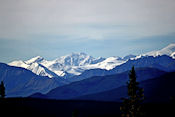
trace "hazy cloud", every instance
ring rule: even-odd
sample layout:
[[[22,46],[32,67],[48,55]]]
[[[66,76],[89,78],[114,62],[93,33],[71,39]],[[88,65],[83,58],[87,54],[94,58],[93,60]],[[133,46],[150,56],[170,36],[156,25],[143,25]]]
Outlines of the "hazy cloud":
[[[175,5],[175,0],[0,0],[0,38],[19,39],[27,39],[34,35],[63,35],[69,37],[69,39],[76,39],[84,37],[86,39],[108,39],[111,35],[117,38],[124,38],[128,37],[137,38],[148,36],[160,35],[174,32],[175,28],[175,15],[174,11]]]

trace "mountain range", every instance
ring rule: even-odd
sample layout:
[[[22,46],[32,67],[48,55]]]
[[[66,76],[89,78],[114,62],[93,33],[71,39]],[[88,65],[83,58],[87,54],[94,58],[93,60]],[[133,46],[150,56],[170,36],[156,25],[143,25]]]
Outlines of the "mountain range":
[[[114,67],[123,63],[126,62],[126,59],[123,59],[119,57],[114,57],[104,58],[100,57],[98,58],[94,58],[84,53],[72,53],[72,54],[60,57],[54,60],[50,61],[46,60],[42,57],[38,56],[33,58],[26,61],[18,60],[20,61],[13,61],[8,64],[8,65],[26,68],[27,69],[38,75],[51,77],[50,78],[58,76],[66,78],[71,77],[75,75],[79,75],[86,70],[91,69],[97,69],[95,68],[105,69],[109,70],[114,68]]]
[[[72,53],[72,54],[60,57],[52,61],[45,60],[43,57],[38,56],[28,60],[24,61],[21,60],[9,62],[8,64],[0,63],[0,80],[3,81],[6,86],[6,92],[8,97],[16,97],[23,96],[25,97],[31,95],[35,97],[39,97],[55,99],[70,99],[83,96],[84,95],[89,95],[115,89],[121,87],[125,85],[128,78],[128,73],[132,66],[135,66],[139,81],[144,81],[158,77],[166,73],[175,71],[175,61],[174,57],[175,49],[175,44],[171,44],[161,50],[149,52],[148,53],[136,56],[134,55],[130,55],[123,57],[116,57],[102,58],[104,57],[95,58],[84,53]]]
[[[95,58],[84,53],[73,53],[69,55],[59,57],[54,60],[50,61],[44,59],[43,57],[39,56],[35,57],[25,61],[20,60],[16,61],[13,61],[9,63],[7,64],[11,66],[21,67],[29,70],[38,75],[44,76],[48,76],[50,78],[59,76],[62,77],[66,78],[70,78],[73,76],[81,75],[83,72],[87,70],[98,69],[110,70],[125,63],[130,60],[135,60],[141,58],[150,56],[155,57],[159,56],[166,55],[174,59],[175,57],[175,44],[171,44],[166,47],[160,50],[156,51],[149,52],[145,54],[142,54],[137,56],[133,55],[129,55],[124,57],[116,57],[102,58],[104,57]]]

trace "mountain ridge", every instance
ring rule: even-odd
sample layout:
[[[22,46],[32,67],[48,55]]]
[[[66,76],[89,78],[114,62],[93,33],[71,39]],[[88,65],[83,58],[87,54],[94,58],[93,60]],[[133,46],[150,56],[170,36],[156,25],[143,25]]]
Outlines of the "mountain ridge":
[[[18,60],[20,61],[14,61],[8,64],[8,65],[22,67],[27,69],[30,70],[38,75],[40,75],[40,72],[43,72],[43,76],[47,76],[51,78],[54,77],[53,75],[46,72],[45,68],[47,68],[47,71],[52,72],[59,76],[63,77],[68,74],[76,75],[80,75],[83,71],[90,69],[100,68],[103,69],[111,69],[118,65],[119,65],[125,62],[127,60],[121,60],[121,58],[117,57],[111,57],[106,59],[101,57],[97,58],[93,58],[93,57],[88,55],[84,53],[72,53],[72,54],[64,56],[62,56],[54,60],[50,61],[45,60],[43,57],[38,56],[33,58],[26,61]],[[39,66],[38,69],[31,64],[39,64],[36,66]],[[34,71],[34,69],[37,69],[37,70]],[[45,67],[40,67],[43,66]],[[111,64],[112,63],[114,64]]]
[[[137,59],[146,57],[151,56],[156,57],[164,55],[170,56],[171,58],[175,59],[175,44],[169,44],[169,45],[160,50],[148,52],[148,53],[143,54],[135,56],[136,55],[128,55],[124,57],[111,57],[105,58],[101,57],[95,58],[86,54],[87,53],[73,53],[63,56],[62,56],[50,61],[46,60],[42,57],[41,56],[37,56],[28,60],[24,61],[21,60],[17,61],[13,61],[9,63],[8,64],[12,66],[16,66],[25,68],[32,71],[34,73],[38,75],[45,76],[47,76],[51,78],[57,76],[55,75],[66,78],[70,78],[73,76],[81,75],[84,71],[92,69],[99,69],[110,70],[115,69],[115,67],[119,66],[125,63],[129,60],[137,60]],[[37,65],[35,67],[35,64],[39,64]],[[34,64],[33,66],[31,65]]]

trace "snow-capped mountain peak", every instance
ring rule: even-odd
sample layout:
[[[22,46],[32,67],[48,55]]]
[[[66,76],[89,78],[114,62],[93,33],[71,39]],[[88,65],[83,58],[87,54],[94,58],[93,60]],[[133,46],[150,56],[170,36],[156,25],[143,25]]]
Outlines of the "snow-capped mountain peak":
[[[108,70],[113,69],[113,68],[126,62],[126,61],[119,57],[110,57],[108,58],[107,58],[103,61],[99,63],[96,64],[97,68],[99,68]]]
[[[61,64],[63,64],[67,66],[81,66],[86,64],[90,64],[94,59],[94,58],[84,53],[74,53],[64,56],[61,57],[56,59],[55,61],[56,61]]]
[[[29,67],[29,65],[27,65],[24,61],[20,60],[18,61],[13,61],[10,63],[8,64],[11,66],[13,66],[25,68]]]
[[[172,57],[174,60],[175,58],[175,43],[171,43],[173,44],[170,44],[162,49],[156,51],[152,51],[144,54],[139,55],[134,58],[131,59],[134,60],[147,56],[151,56],[155,57],[165,55]]]
[[[153,56],[157,56],[166,55],[171,56],[172,53],[175,52],[175,44],[169,44],[169,45],[162,49],[161,50],[149,52],[144,55]]]
[[[23,67],[30,70],[34,73],[39,74],[37,75],[49,76],[50,78],[55,76],[56,75],[64,77],[65,76],[68,74],[73,75],[79,75],[84,71],[89,69],[93,69],[97,68],[106,69],[108,70],[113,68],[116,66],[121,64],[126,61],[119,57],[115,57],[103,58],[101,57],[95,58],[84,53],[71,53],[71,54],[63,56],[60,57],[54,60],[50,61],[45,60],[43,57],[39,56],[33,58],[26,61],[16,61],[9,63],[9,65],[21,67]]]
[[[127,60],[132,59],[136,57],[137,56],[131,54],[129,55],[128,55],[122,58],[123,60]]]
[[[175,58],[175,52],[174,52],[170,55],[174,60]]]
[[[175,43],[171,43],[173,44],[170,44],[166,47],[162,49],[167,49],[173,51],[175,51]]]
[[[25,63],[30,64],[34,63],[35,62],[39,63],[40,62],[44,60],[44,58],[40,56],[36,56],[36,57],[30,59],[26,61],[25,62]]]

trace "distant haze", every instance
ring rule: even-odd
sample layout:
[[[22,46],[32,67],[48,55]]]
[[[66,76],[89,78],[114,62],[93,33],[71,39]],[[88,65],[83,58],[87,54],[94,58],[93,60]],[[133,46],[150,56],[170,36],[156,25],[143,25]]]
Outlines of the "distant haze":
[[[0,62],[9,62],[18,59],[27,59],[39,55],[44,57],[47,59],[53,59],[60,56],[74,52],[83,52],[96,57],[101,56],[105,57],[114,56],[124,56],[128,54],[139,54],[160,49],[171,43],[175,43],[175,0],[1,0],[0,3]]]

